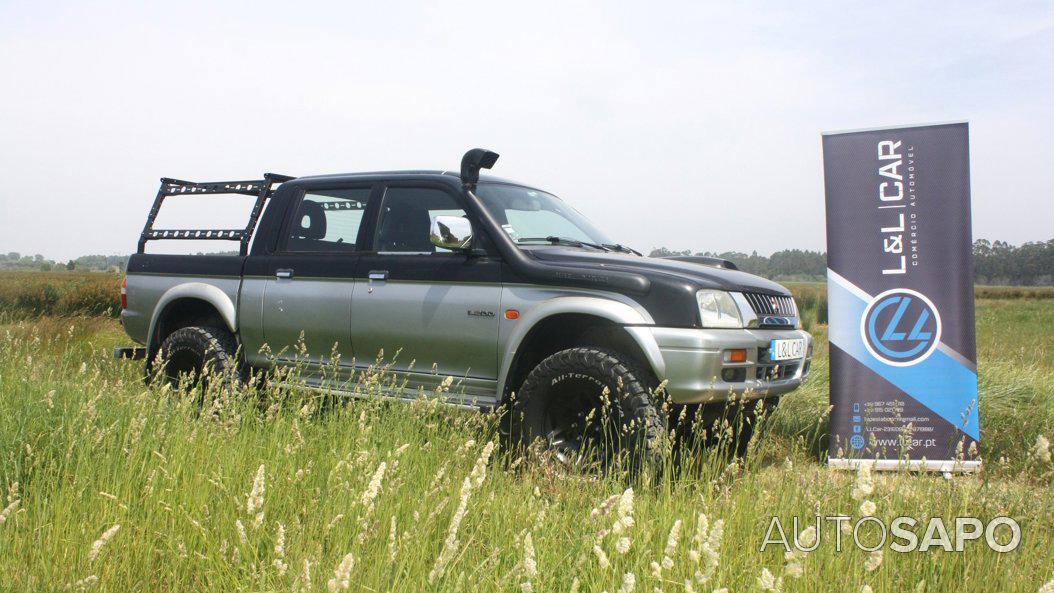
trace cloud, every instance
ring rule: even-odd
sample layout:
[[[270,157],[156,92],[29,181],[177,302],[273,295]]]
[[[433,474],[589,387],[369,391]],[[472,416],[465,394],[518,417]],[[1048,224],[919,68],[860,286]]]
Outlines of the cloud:
[[[519,6],[479,3],[361,5],[309,1],[291,11],[286,5],[262,3],[151,5],[9,4],[0,9],[0,62],[11,90],[0,97],[0,197],[4,248],[68,258],[91,252],[129,252],[134,245],[160,176],[200,179],[251,178],[267,170],[296,174],[407,168],[454,168],[465,148],[484,145],[503,154],[494,173],[548,188],[568,200],[618,240],[644,250],[661,245],[680,248],[769,252],[786,247],[824,248],[820,131],[876,125],[971,119],[976,235],[1015,241],[1048,239],[1054,215],[1042,200],[1054,180],[1043,158],[1052,129],[1052,9],[1039,5],[972,4],[969,8],[900,3],[767,7],[690,3],[612,5],[598,2],[536,3]]]

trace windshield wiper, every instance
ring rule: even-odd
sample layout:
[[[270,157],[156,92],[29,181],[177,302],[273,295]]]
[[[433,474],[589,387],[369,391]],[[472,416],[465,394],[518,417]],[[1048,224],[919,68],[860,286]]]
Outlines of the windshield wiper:
[[[614,250],[611,247],[603,245],[563,237],[553,236],[544,237],[533,237],[521,238],[516,241],[519,243],[529,241],[545,241],[555,245],[563,245],[577,247],[589,247],[607,252]]]
[[[634,254],[639,256],[643,256],[643,254],[633,249],[623,245],[617,243],[615,244],[602,244],[603,246],[615,251]]]

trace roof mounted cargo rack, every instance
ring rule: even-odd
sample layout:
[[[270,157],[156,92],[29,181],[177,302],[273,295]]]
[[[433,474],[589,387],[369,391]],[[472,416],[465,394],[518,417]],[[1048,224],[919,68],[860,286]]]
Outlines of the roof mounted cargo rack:
[[[167,239],[182,240],[221,240],[238,241],[240,245],[239,252],[241,256],[247,255],[249,242],[266,201],[273,193],[272,186],[295,179],[295,177],[267,172],[262,180],[206,182],[194,182],[168,178],[161,178],[161,184],[138,242],[138,253],[145,253],[146,241]],[[238,229],[156,229],[152,227],[166,197],[186,195],[205,195],[208,194],[236,194],[257,196],[246,227]]]

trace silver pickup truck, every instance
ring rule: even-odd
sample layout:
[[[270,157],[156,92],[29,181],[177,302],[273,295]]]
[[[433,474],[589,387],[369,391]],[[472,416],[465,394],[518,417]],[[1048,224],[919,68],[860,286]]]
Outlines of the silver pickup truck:
[[[260,180],[205,183],[163,179],[135,253],[129,260],[121,319],[127,334],[142,347],[118,349],[118,356],[146,358],[147,376],[186,384],[210,364],[257,370],[298,363],[305,386],[356,395],[355,374],[376,363],[379,352],[395,378],[383,395],[406,398],[434,392],[447,377],[455,378],[446,402],[487,409],[505,404],[512,410],[509,432],[525,444],[540,438],[561,455],[574,454],[598,436],[585,422],[603,401],[612,406],[621,428],[618,447],[639,448],[666,433],[661,396],[680,406],[722,405],[731,396],[772,402],[798,386],[809,371],[812,337],[801,329],[795,303],[786,288],[716,260],[683,261],[645,257],[613,239],[560,199],[535,187],[480,175],[499,155],[479,148],[464,154],[460,171],[403,171],[292,177],[269,174]],[[249,224],[239,229],[157,229],[153,226],[162,203],[184,195],[241,193],[256,197]],[[147,254],[148,241],[216,238],[240,243],[239,256]],[[342,378],[320,372],[325,365],[338,368]]]

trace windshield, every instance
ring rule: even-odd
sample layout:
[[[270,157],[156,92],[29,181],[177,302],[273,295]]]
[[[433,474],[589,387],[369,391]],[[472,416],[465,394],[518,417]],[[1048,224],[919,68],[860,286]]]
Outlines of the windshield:
[[[613,244],[609,237],[598,229],[582,215],[558,198],[542,191],[504,184],[480,183],[475,192],[490,213],[512,239],[518,243],[552,243],[555,239],[559,239],[598,244]]]

